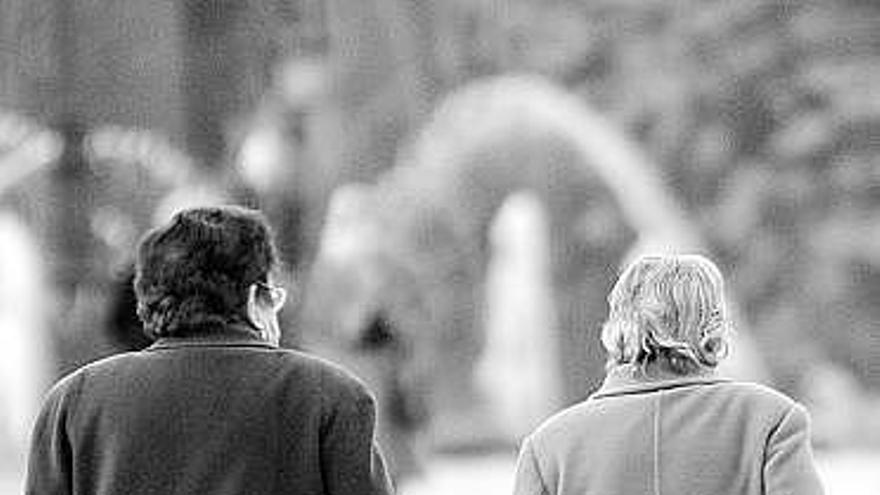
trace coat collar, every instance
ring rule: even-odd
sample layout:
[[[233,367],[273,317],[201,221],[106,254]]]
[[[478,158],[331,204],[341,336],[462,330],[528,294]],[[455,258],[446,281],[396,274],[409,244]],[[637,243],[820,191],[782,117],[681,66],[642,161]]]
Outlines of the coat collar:
[[[730,379],[720,376],[713,369],[686,375],[682,375],[669,371],[651,367],[643,368],[633,365],[622,365],[614,368],[609,371],[601,386],[590,398],[593,399],[623,395],[643,393],[692,385],[709,384],[729,382]]]
[[[232,324],[225,327],[219,327],[198,333],[181,336],[175,336],[161,337],[145,350],[150,351],[197,347],[256,347],[273,349],[277,346],[260,338],[255,332],[243,325]]]

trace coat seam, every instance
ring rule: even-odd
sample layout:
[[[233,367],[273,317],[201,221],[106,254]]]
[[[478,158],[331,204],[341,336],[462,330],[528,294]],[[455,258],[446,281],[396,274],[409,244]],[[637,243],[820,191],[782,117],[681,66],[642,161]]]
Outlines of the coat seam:
[[[762,455],[762,461],[761,465],[765,467],[768,461],[768,455],[773,438],[782,427],[783,423],[794,413],[797,407],[797,403],[792,404],[784,411],[779,420],[774,423],[769,430],[767,435],[764,440]],[[760,478],[761,480],[762,490],[765,486],[766,482],[764,469],[762,467]]]
[[[72,424],[77,424],[80,409],[79,405],[85,384],[86,372],[88,370],[83,369],[78,374],[75,385],[71,387],[70,398],[70,404],[68,407],[69,412],[67,428],[69,429]]]
[[[543,473],[541,471],[541,466],[539,460],[540,453],[538,452],[536,443],[533,439],[527,443],[531,455],[530,455],[532,462],[534,466],[537,477],[540,484],[541,491],[541,495],[545,495],[549,494]]]
[[[653,428],[654,432],[653,437],[653,495],[661,495],[660,478],[660,432],[661,410],[661,402],[664,391],[661,390],[655,395],[653,421]]]

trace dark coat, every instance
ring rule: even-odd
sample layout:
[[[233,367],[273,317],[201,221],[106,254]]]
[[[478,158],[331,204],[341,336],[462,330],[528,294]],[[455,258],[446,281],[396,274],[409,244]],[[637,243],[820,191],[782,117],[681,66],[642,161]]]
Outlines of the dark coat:
[[[280,349],[231,327],[201,338],[162,338],[144,351],[122,354],[85,366],[61,380],[50,392],[33,431],[26,486],[26,494],[130,495],[145,494],[179,495],[305,494],[363,495],[391,493],[384,464],[374,442],[375,402],[362,383],[339,367],[299,352]]]
[[[523,442],[517,467],[515,495],[619,494],[684,495],[761,495],[765,494],[812,495],[823,492],[812,458],[808,415],[802,406],[782,394],[760,385],[734,382],[710,375],[686,377],[666,376],[648,380],[633,370],[611,372],[597,393],[548,420]]]

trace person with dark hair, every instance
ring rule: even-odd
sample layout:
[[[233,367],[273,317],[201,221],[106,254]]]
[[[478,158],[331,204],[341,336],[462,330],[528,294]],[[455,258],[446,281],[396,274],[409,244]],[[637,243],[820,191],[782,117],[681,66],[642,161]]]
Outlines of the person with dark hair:
[[[374,437],[376,401],[363,383],[341,367],[303,353],[279,348],[280,331],[277,315],[285,300],[285,290],[273,284],[278,262],[272,233],[261,213],[237,207],[213,207],[182,210],[167,224],[148,233],[139,244],[134,285],[138,315],[155,343],[143,350],[110,357],[84,367],[65,377],[51,389],[33,430],[25,492],[29,494],[282,494],[385,494],[393,491]]]

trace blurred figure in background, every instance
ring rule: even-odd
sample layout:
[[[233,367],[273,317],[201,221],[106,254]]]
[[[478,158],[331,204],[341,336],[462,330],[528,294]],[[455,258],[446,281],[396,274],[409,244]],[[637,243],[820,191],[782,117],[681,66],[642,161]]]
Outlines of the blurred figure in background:
[[[409,281],[397,279],[388,265],[387,254],[382,243],[391,235],[390,229],[383,230],[375,214],[376,193],[368,187],[352,184],[337,189],[331,199],[326,222],[321,235],[319,254],[312,273],[305,306],[306,322],[303,326],[305,347],[320,355],[344,363],[363,379],[377,396],[378,436],[385,454],[391,476],[401,482],[420,473],[423,468],[423,437],[429,414],[424,363],[428,360],[421,353],[428,339],[397,317],[394,296],[402,292],[418,293],[419,289]]]
[[[143,326],[137,314],[137,302],[134,289],[135,269],[133,265],[128,267],[111,282],[107,316],[104,329],[112,346],[122,352],[142,350],[152,343],[153,339],[143,331]]]
[[[608,354],[607,375],[601,388],[585,401],[549,419],[522,443],[514,487],[517,495],[594,493],[757,494],[823,494],[811,451],[809,418],[804,407],[786,396],[763,386],[724,379],[714,369],[728,354],[729,324],[720,271],[710,260],[698,255],[641,256],[624,271],[609,295],[610,314],[602,333],[602,342]]]
[[[49,350],[49,340],[46,327],[46,319],[48,314],[44,268],[39,249],[22,223],[12,214],[0,211],[0,478],[6,469],[17,471],[23,468],[22,460],[26,449],[28,431],[39,408],[40,397],[49,383],[53,360]]]
[[[51,391],[34,428],[26,488],[28,494],[193,493],[279,493],[289,490],[318,494],[383,494],[392,491],[374,440],[375,404],[365,385],[344,370],[319,359],[277,347],[282,334],[276,318],[287,293],[272,283],[278,263],[272,232],[261,214],[235,206],[187,209],[147,235],[138,247],[135,285],[139,316],[156,343],[142,352],[122,354],[87,366],[61,380]]]

